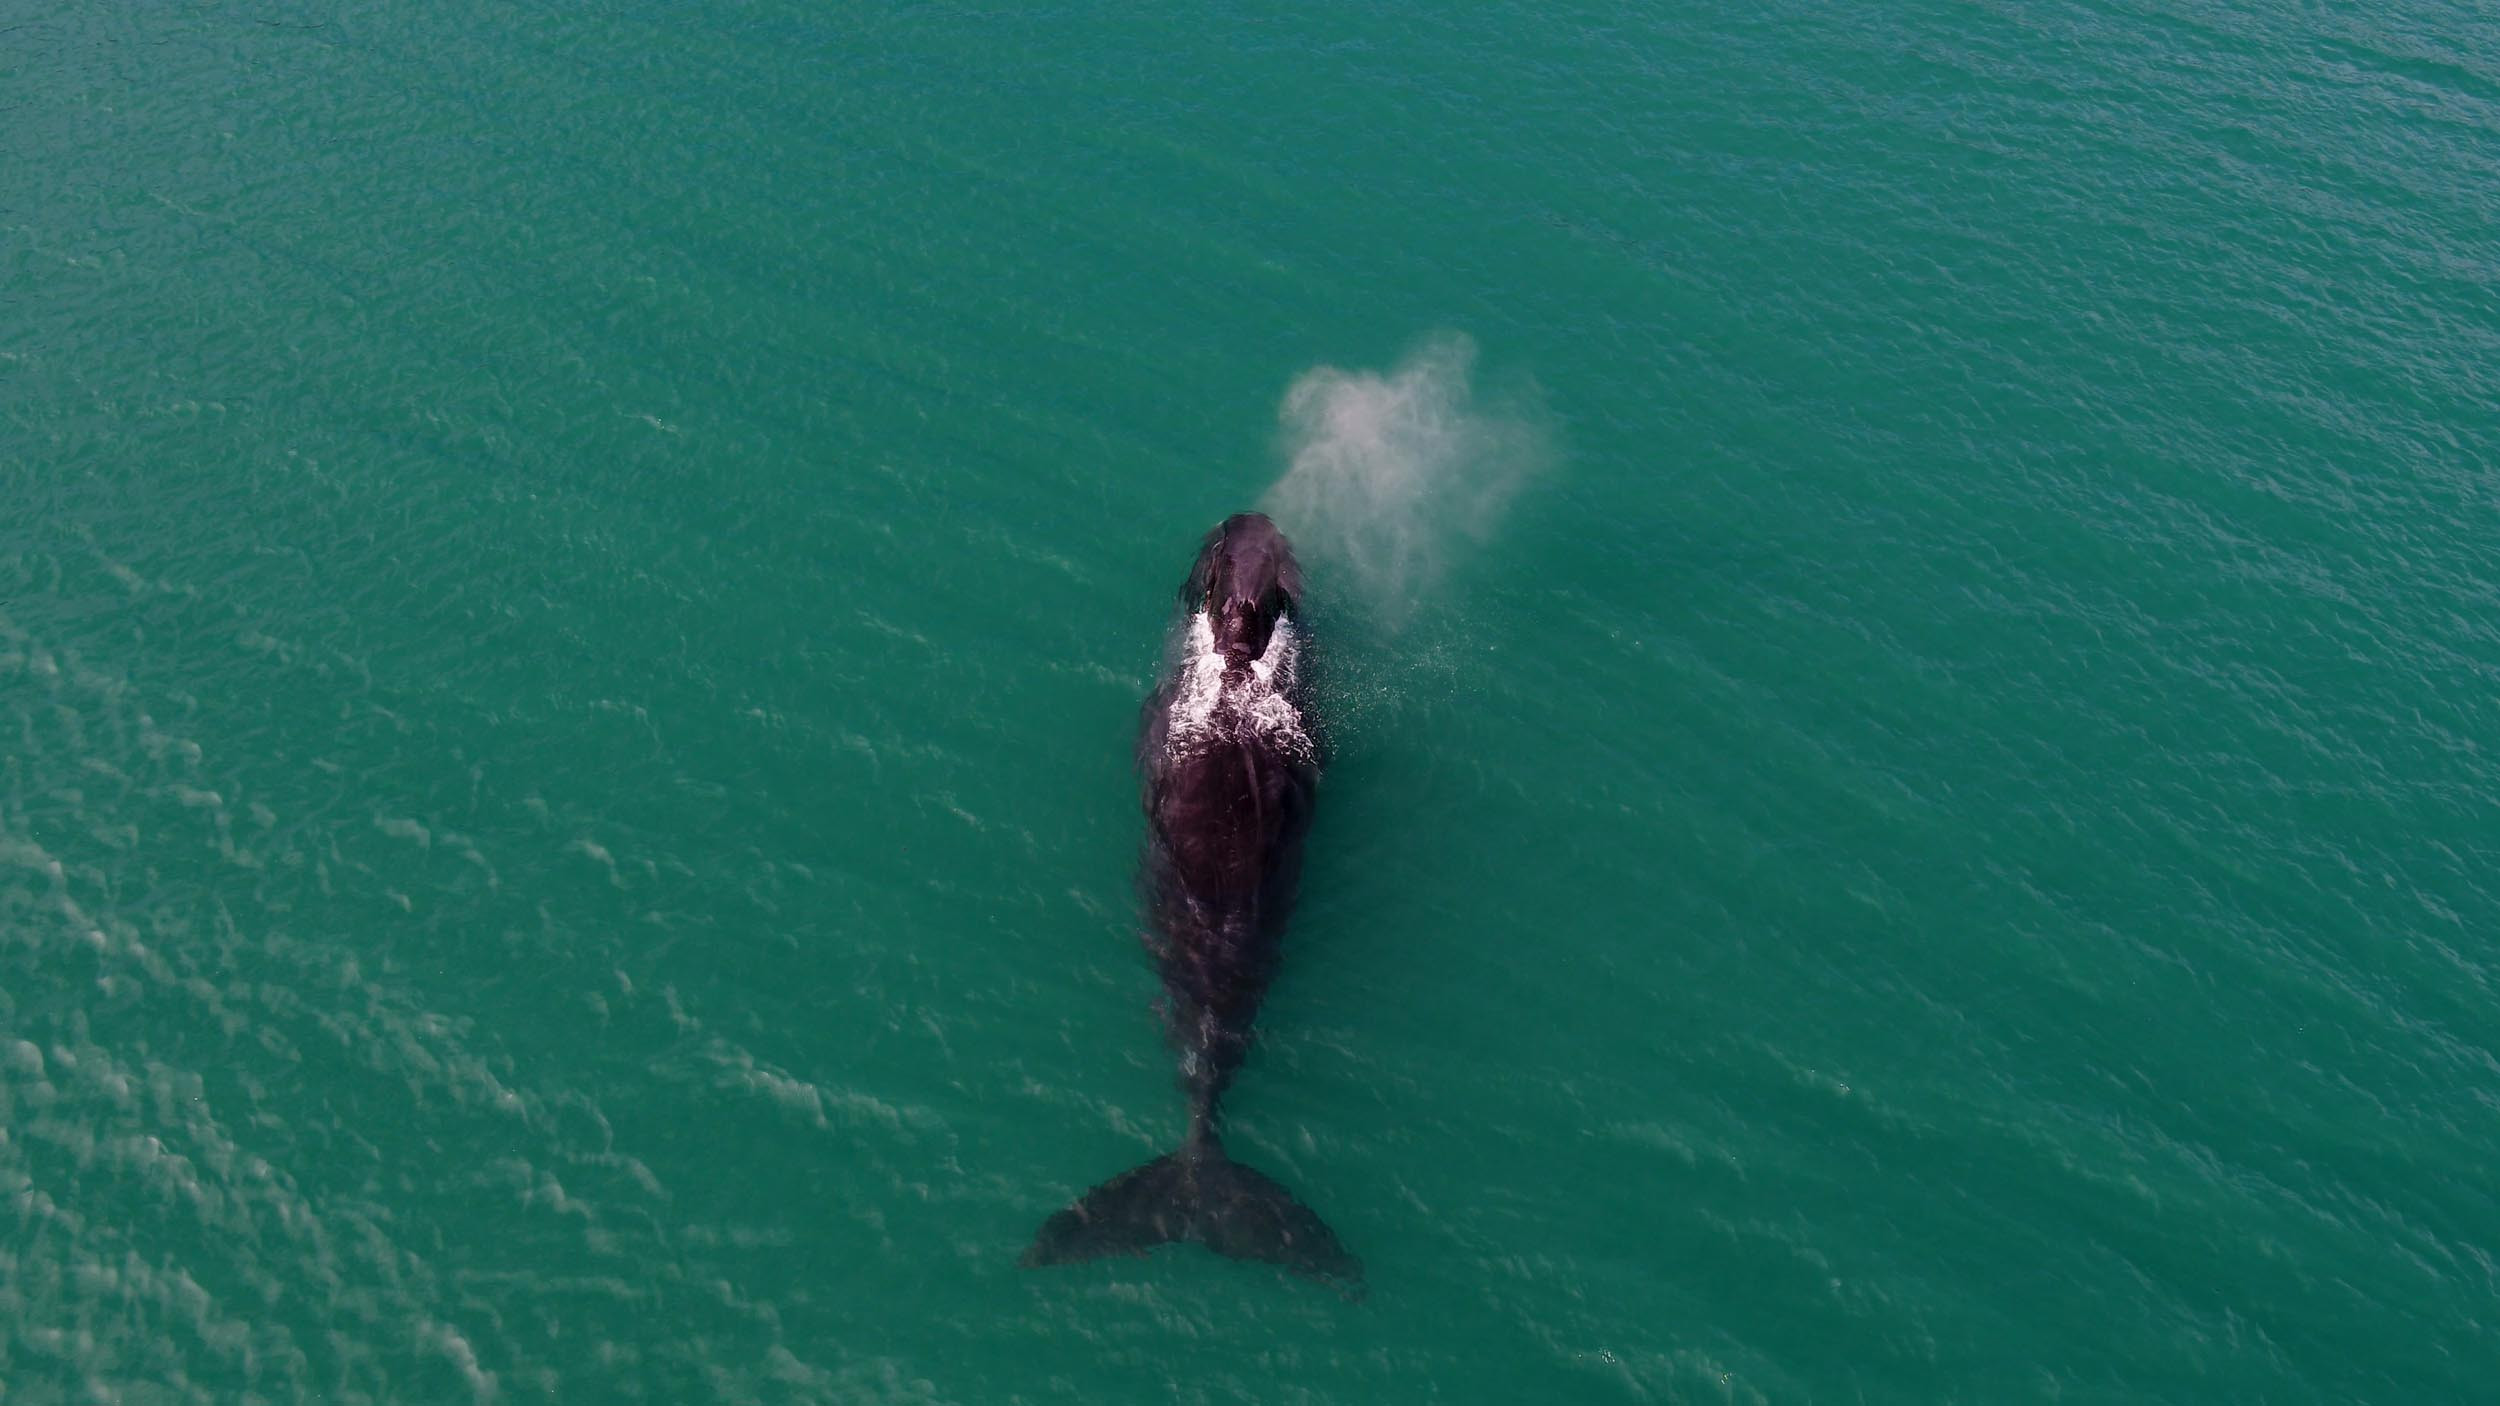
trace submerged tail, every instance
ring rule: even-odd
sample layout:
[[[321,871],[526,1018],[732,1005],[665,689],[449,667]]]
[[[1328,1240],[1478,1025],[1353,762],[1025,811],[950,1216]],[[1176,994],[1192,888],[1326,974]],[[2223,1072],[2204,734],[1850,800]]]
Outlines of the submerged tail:
[[[1180,1151],[1156,1159],[1101,1184],[1048,1220],[1020,1262],[1028,1268],[1115,1255],[1141,1255],[1163,1243],[1195,1241],[1229,1257],[1267,1262],[1355,1293],[1360,1291],[1362,1266],[1320,1219],[1273,1179],[1228,1158],[1212,1137],[1194,1140]]]

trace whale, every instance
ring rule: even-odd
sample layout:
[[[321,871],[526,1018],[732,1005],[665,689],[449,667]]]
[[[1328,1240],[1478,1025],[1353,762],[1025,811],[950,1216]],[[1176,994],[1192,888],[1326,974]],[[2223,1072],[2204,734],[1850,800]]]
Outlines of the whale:
[[[1139,868],[1145,948],[1162,982],[1164,1023],[1188,1112],[1188,1129],[1178,1149],[1103,1182],[1046,1221],[1020,1262],[1027,1268],[1146,1253],[1166,1244],[1198,1244],[1225,1256],[1268,1264],[1359,1295],[1363,1268],[1324,1221],[1277,1181],[1228,1155],[1220,1136],[1222,1101],[1250,1051],[1254,1021],[1278,967],[1282,938],[1294,904],[1324,753],[1311,704],[1301,571],[1287,537],[1263,514],[1230,516],[1207,534],[1179,593],[1166,671],[1141,708],[1136,757],[1147,830]]]

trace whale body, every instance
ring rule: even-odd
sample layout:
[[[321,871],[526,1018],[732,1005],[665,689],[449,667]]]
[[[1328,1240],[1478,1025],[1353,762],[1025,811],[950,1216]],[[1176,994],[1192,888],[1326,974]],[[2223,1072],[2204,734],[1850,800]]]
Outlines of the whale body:
[[[1046,1221],[1022,1262],[1028,1267],[1147,1252],[1164,1243],[1195,1242],[1232,1257],[1266,1262],[1358,1292],[1362,1267],[1324,1222],[1274,1180],[1226,1155],[1219,1136],[1220,1102],[1248,1053],[1255,1016],[1277,967],[1281,938],[1294,901],[1323,755],[1308,696],[1300,615],[1303,581],[1288,540],[1263,514],[1231,516],[1208,534],[1182,588],[1173,661],[1142,709],[1137,755],[1147,833],[1141,867],[1145,943],[1163,981],[1167,1027],[1189,1111],[1189,1130],[1179,1149],[1106,1181]]]

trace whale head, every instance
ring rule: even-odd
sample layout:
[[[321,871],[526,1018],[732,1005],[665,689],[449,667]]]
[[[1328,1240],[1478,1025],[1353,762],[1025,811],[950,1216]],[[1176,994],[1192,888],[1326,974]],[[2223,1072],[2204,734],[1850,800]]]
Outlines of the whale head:
[[[1180,596],[1185,610],[1206,612],[1216,648],[1234,663],[1245,663],[1264,654],[1278,619],[1299,610],[1302,590],[1301,574],[1288,540],[1269,518],[1256,512],[1232,515],[1208,534]]]

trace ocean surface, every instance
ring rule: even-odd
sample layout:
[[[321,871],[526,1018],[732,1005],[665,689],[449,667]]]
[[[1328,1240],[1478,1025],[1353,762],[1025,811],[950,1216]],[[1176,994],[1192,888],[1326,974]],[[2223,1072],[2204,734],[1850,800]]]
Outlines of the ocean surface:
[[[164,1403],[2475,1402],[2500,1375],[2500,24],[2488,5],[2140,3],[1148,6],[0,2],[0,1401]],[[1041,1219],[1184,1128],[1136,930],[1133,729],[1196,540],[1226,513],[1264,504],[1303,544],[1333,753],[1286,965],[1229,1108],[1232,1150],[1295,1189],[1369,1266],[1360,1300],[1196,1249],[1038,1272],[1016,1266]]]

